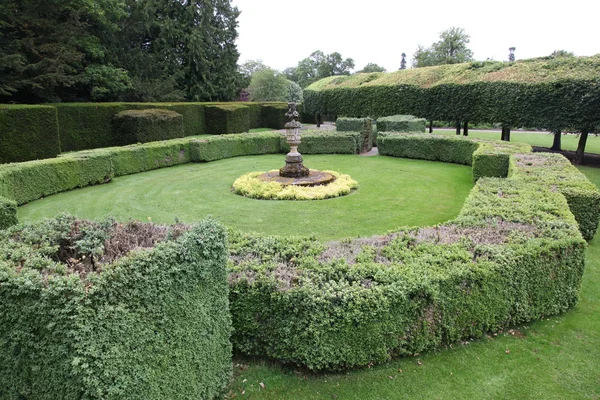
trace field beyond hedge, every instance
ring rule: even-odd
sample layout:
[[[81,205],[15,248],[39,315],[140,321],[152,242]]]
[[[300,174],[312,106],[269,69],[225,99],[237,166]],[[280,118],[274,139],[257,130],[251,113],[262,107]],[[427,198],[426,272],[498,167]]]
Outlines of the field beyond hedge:
[[[188,164],[115,178],[110,184],[88,187],[54,195],[19,207],[18,216],[22,223],[66,212],[88,219],[101,219],[110,214],[121,221],[131,218],[145,221],[149,219],[158,223],[173,223],[176,218],[184,222],[193,222],[211,215],[226,225],[243,230],[282,235],[313,235],[324,240],[381,234],[401,226],[428,226],[446,221],[456,216],[473,185],[471,168],[467,166],[387,157],[365,157],[354,155],[304,155],[305,165],[311,168],[332,170],[351,175],[359,184],[358,190],[344,197],[326,200],[293,202],[284,201],[255,200],[233,194],[230,190],[233,181],[243,174],[252,171],[266,171],[284,165],[284,155],[265,155],[242,157],[199,164]]]

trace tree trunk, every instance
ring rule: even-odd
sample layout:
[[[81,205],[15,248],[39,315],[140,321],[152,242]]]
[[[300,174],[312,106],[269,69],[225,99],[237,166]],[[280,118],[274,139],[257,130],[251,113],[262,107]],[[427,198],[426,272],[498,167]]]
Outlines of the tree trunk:
[[[561,137],[562,133],[560,129],[558,130],[554,130],[553,133],[554,137],[553,138],[553,143],[551,149],[552,150],[561,151]]]
[[[586,131],[582,131],[580,135],[580,139],[579,140],[578,145],[573,163],[575,165],[582,165],[583,163],[584,157],[584,153],[588,136],[588,132]]]
[[[316,114],[316,127],[319,128],[321,124],[321,114]]]
[[[456,135],[459,135],[460,137],[461,131],[461,125],[460,121],[457,121],[456,124]]]
[[[468,125],[468,121],[464,121],[463,128],[463,136],[468,136],[468,129],[469,129]]]
[[[429,123],[429,133],[432,133],[433,131],[433,120],[430,120]]]
[[[502,127],[502,131],[501,140],[510,142],[510,127]]]

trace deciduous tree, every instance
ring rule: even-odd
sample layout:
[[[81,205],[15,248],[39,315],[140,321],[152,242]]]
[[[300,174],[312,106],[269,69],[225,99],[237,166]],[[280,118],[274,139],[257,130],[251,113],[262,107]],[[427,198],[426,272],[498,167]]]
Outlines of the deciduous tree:
[[[466,46],[470,41],[470,37],[462,28],[452,27],[440,33],[440,41],[434,43],[428,48],[419,45],[413,57],[413,67],[421,67],[446,64],[453,64],[467,62],[473,60],[473,52]]]

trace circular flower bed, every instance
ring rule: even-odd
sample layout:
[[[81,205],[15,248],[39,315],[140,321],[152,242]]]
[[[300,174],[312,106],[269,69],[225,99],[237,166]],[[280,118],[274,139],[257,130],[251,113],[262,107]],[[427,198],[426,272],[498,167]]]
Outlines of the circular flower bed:
[[[234,182],[232,188],[235,193],[241,195],[252,198],[260,199],[279,200],[316,200],[337,197],[349,194],[354,189],[358,188],[358,183],[348,175],[339,173],[334,171],[323,171],[334,175],[336,179],[327,185],[311,186],[283,185],[277,182],[268,182],[257,178],[265,173],[263,172],[251,172],[243,175]]]

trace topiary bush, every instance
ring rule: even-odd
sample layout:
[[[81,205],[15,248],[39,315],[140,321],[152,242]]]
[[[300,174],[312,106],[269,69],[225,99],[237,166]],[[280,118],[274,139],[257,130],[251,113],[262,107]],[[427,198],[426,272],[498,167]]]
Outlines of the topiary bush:
[[[201,222],[191,228],[179,227],[167,228],[138,223],[122,225],[109,222],[95,223],[62,216],[55,219],[12,228],[0,234],[0,397],[4,399],[30,398],[41,399],[150,399],[183,398],[211,399],[221,395],[231,376],[231,319],[228,307],[228,289],[226,279],[226,238],[223,226],[211,221]]]
[[[60,153],[60,146],[57,115],[56,108],[49,106],[0,105],[0,163],[20,162],[39,159],[45,159],[55,157]]]
[[[217,105],[209,105],[205,107],[206,128],[206,132],[210,134],[224,134],[248,132],[251,128],[249,116],[249,110],[247,106],[230,104],[219,104]]]
[[[272,154],[280,152],[280,134],[273,132],[264,132],[262,133],[227,135],[195,140],[190,143],[191,159],[197,162],[205,162],[245,155],[249,155]]]
[[[283,103],[262,103],[260,110],[261,115],[260,122],[260,126],[252,126],[255,127],[259,127],[270,128],[279,130],[284,128],[287,118],[285,115],[287,112],[288,108],[287,104]]]
[[[418,118],[412,115],[395,115],[393,116],[382,117],[377,119],[377,123],[378,131],[385,132],[400,132],[407,133],[412,132],[425,133],[426,125],[427,121],[422,118]]]
[[[184,138],[184,127],[182,115],[173,111],[161,109],[146,109],[142,110],[129,110],[120,112],[113,117],[113,128],[119,137],[128,138],[124,141],[135,143],[135,142],[142,143],[179,138]]]

